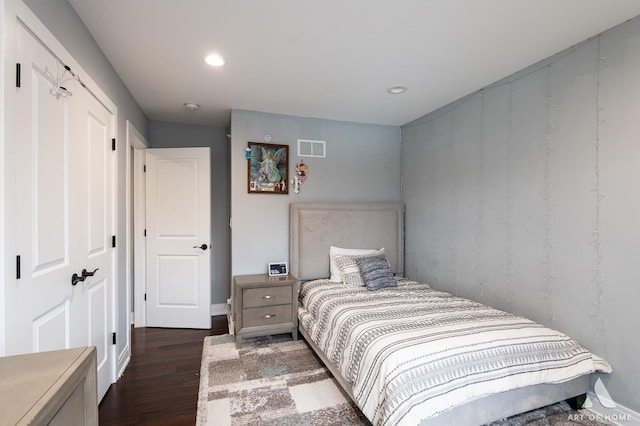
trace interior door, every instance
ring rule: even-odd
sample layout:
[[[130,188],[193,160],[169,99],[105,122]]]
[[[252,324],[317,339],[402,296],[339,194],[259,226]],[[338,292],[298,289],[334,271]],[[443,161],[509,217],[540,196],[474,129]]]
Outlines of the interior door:
[[[210,203],[210,148],[165,148],[146,150],[146,206],[147,264],[146,273],[147,327],[197,328],[206,329],[211,328],[210,299],[210,258],[211,254]]]
[[[22,26],[18,25],[17,50],[21,68],[20,87],[16,87],[16,137],[11,144],[7,176],[11,176],[7,221],[14,226],[15,242],[8,246],[16,255],[16,281],[7,283],[7,355],[95,345],[98,355],[99,398],[103,396],[115,377],[115,358],[110,339],[113,330],[114,252],[111,246],[111,236],[114,229],[112,218],[114,205],[112,176],[115,159],[110,147],[113,130],[113,115],[73,78],[64,83],[65,89],[59,92],[57,82],[71,76],[53,55]],[[83,276],[87,277],[72,284],[72,275]]]
[[[102,398],[115,377],[115,349],[111,332],[115,331],[113,302],[115,289],[115,251],[112,238],[115,234],[113,219],[115,201],[112,175],[115,161],[115,153],[112,149],[112,115],[88,92],[79,90],[77,99],[82,101],[75,109],[78,115],[72,140],[77,141],[72,150],[74,158],[78,158],[85,166],[78,166],[74,162],[70,168],[70,181],[77,196],[73,196],[70,214],[73,247],[77,253],[73,258],[74,272],[82,276],[85,269],[86,278],[75,286],[82,296],[72,321],[79,330],[87,345],[97,347],[98,396]]]

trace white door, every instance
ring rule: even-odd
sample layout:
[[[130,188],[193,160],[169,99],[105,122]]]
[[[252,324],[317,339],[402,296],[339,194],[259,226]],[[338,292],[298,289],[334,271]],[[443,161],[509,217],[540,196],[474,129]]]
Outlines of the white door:
[[[16,138],[10,143],[6,176],[11,176],[7,221],[13,225],[14,241],[9,247],[16,256],[16,280],[7,284],[7,355],[93,345],[97,347],[98,387],[100,399],[114,380],[114,351],[111,342],[114,287],[114,250],[110,245],[114,229],[112,218],[114,205],[112,176],[115,158],[110,148],[113,132],[113,115],[74,79],[64,82],[66,92],[56,92],[55,82],[65,71],[48,50],[25,29],[18,24],[17,51],[21,68],[20,87],[16,87]],[[86,279],[72,284],[73,274],[83,277],[83,269]]]
[[[211,327],[210,302],[210,258],[211,254],[210,207],[210,165],[209,148],[169,148],[165,149],[147,149],[146,154],[146,192],[147,268],[146,272],[147,288],[147,327],[199,328],[206,329]]]
[[[86,324],[86,330],[80,330],[88,345],[97,346],[98,392],[99,399],[104,395],[115,377],[115,350],[112,333],[115,329],[113,318],[113,306],[115,286],[115,251],[113,238],[115,231],[112,218],[115,202],[112,175],[114,171],[115,153],[112,149],[112,115],[91,95],[87,91],[78,90],[84,99],[78,109],[78,117],[80,125],[71,127],[78,132],[72,140],[79,141],[78,146],[72,148],[73,158],[77,158],[86,165],[82,168],[71,163],[70,172],[70,180],[73,190],[78,191],[76,196],[70,198],[75,201],[71,206],[70,216],[72,235],[72,246],[77,248],[78,254],[72,260],[80,276],[85,269],[89,276],[77,285],[82,293],[82,302],[73,321]]]

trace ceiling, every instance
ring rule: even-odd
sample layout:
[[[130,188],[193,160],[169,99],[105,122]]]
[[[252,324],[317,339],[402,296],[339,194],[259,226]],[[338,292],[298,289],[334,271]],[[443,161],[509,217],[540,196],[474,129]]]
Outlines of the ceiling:
[[[144,112],[152,120],[220,126],[229,126],[231,109],[243,109],[300,116],[389,125],[402,125],[562,50],[640,14],[640,0],[226,0],[69,0]],[[216,51],[228,61],[224,67],[214,68],[204,63],[204,56]],[[398,85],[408,86],[408,92],[398,95],[387,94],[387,89]],[[198,103],[201,108],[195,112],[185,111],[184,103]]]

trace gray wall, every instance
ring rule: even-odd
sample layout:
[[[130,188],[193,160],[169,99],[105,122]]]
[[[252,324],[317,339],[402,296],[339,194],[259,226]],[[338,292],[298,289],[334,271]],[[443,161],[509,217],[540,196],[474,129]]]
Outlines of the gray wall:
[[[401,134],[400,127],[362,124],[264,113],[233,109],[231,123],[232,144],[231,150],[232,271],[232,275],[259,273],[265,273],[269,262],[288,261],[288,210],[290,202],[364,202],[368,201],[397,202],[401,201],[400,171],[401,155]],[[299,194],[294,194],[291,189],[289,195],[247,193],[247,161],[244,156],[247,142],[264,142],[264,134],[272,135],[271,143],[289,145],[289,174],[293,173],[296,164],[299,160],[297,153],[297,139],[326,140],[327,158],[305,158],[304,162],[309,166],[309,172]]]
[[[121,242],[118,259],[117,296],[117,332],[119,336],[127,336],[129,324],[129,313],[132,309],[126,302],[126,270],[127,260],[124,245],[126,238],[126,123],[128,119],[146,138],[148,134],[148,119],[139,107],[124,84],[121,80],[67,0],[25,0],[25,3],[90,76],[93,80],[118,107],[117,128],[117,157],[118,167],[117,174],[118,208],[117,217],[118,223],[117,240]],[[117,352],[119,356],[128,343],[124,337],[117,340]],[[123,366],[118,364],[118,371]],[[118,362],[124,361],[119,357]]]
[[[640,225],[640,118],[640,22],[639,18],[616,28],[403,127],[403,176],[406,210],[406,271],[410,278],[426,281],[435,287],[537,320],[569,334],[613,365],[614,373],[602,378],[616,402],[640,412],[640,341],[637,337],[640,319],[637,313],[640,296]]]
[[[230,279],[230,231],[229,227],[230,207],[230,185],[229,142],[226,128],[170,123],[151,120],[149,141],[151,148],[202,147],[211,147],[211,228],[212,232],[211,283],[211,304],[226,304]]]

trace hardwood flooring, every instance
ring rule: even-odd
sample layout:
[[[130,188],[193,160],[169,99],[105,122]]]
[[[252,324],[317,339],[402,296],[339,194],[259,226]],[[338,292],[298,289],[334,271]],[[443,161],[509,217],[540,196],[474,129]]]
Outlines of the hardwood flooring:
[[[212,328],[208,330],[148,328],[132,328],[132,357],[122,377],[108,390],[99,407],[99,424],[107,425],[194,425],[196,416],[203,337],[228,333],[227,316],[214,316],[212,320]]]

